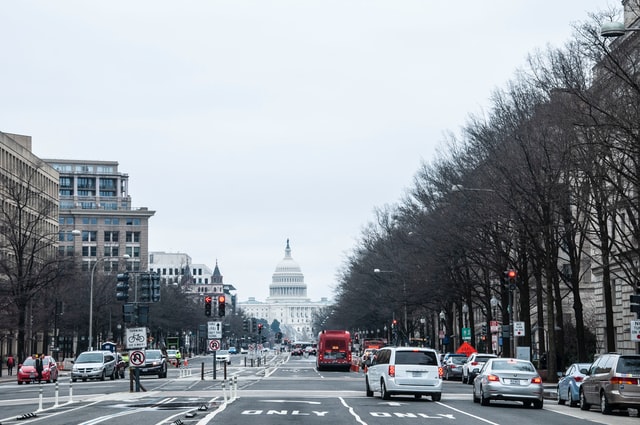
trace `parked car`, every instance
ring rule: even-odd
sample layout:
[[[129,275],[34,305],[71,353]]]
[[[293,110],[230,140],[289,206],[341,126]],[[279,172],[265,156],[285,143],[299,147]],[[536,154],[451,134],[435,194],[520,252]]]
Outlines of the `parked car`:
[[[579,390],[584,378],[588,372],[591,363],[574,363],[562,374],[562,378],[558,382],[556,390],[557,394],[557,403],[563,405],[567,401],[572,408],[579,405]]]
[[[242,347],[240,350],[240,354],[243,355],[241,354],[247,355],[249,353],[247,348]]]
[[[18,365],[17,374],[17,383],[20,385],[24,383],[29,383],[38,381],[38,374],[35,367],[36,361],[35,357],[30,356],[25,359],[23,363]],[[43,360],[42,381],[49,383],[58,381],[58,370],[56,362],[51,356],[44,356]]]
[[[167,377],[167,370],[168,366],[167,362],[167,358],[160,349],[146,349],[145,352],[145,362],[144,366],[139,368],[140,375],[157,375],[159,379]]]
[[[543,407],[544,388],[542,380],[534,366],[530,361],[512,358],[489,358],[473,381],[473,401],[487,407],[491,400],[499,400],[520,401],[528,408],[532,403],[534,408],[539,409]]]
[[[496,358],[497,356],[493,354],[479,353],[476,352],[471,354],[467,359],[467,361],[463,364],[462,369],[462,377],[461,379],[463,383],[472,384],[474,379],[486,361],[492,358]]]
[[[109,351],[104,351],[99,350],[95,351],[90,351],[82,352],[73,362],[71,374],[72,383],[80,379],[85,382],[89,379],[96,379],[105,380],[107,376],[113,381],[116,376],[116,358],[115,354]]]
[[[438,353],[434,350],[429,348],[405,347],[385,347],[377,351],[374,361],[367,369],[365,379],[366,397],[372,397],[375,392],[379,392],[382,399],[387,400],[393,395],[412,395],[417,399],[424,395],[431,396],[433,401],[440,401],[442,392],[442,369],[440,365]]]
[[[580,387],[580,409],[589,410],[592,405],[598,405],[602,414],[611,414],[613,410],[631,408],[640,409],[640,354],[628,354],[608,353],[601,356],[592,363]]]
[[[229,353],[233,355],[236,354],[237,354],[237,350],[236,347],[230,347],[229,349]]]
[[[467,356],[463,355],[447,356],[443,365],[443,376],[445,380],[458,379],[462,379],[462,372],[463,366],[467,360]]]

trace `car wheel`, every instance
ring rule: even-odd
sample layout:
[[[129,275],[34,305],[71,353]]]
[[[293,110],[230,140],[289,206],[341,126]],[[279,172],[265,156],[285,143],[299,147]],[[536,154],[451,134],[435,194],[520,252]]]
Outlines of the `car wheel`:
[[[607,415],[611,414],[612,412],[612,406],[609,404],[605,393],[602,390],[600,398],[600,409],[602,414]]]
[[[590,408],[590,404],[586,402],[585,396],[584,395],[584,391],[583,393],[582,388],[579,393],[579,405],[581,410],[589,410]]]
[[[571,389],[568,389],[567,398],[568,403],[569,401],[569,406],[572,407],[576,407],[579,403],[579,401],[573,400],[572,393]]]
[[[487,399],[484,394],[484,392],[482,388],[480,388],[480,404],[483,406],[488,406],[490,405],[490,401],[488,397]]]
[[[369,397],[373,397],[373,392],[370,387],[369,385],[368,378],[365,378],[365,382],[366,396]]]
[[[381,394],[381,398],[384,400],[388,400],[390,399],[390,395],[387,391],[384,381],[385,380],[381,380],[381,390],[380,388]]]
[[[525,401],[524,400],[523,405],[525,408],[530,408],[531,404],[531,401]]]
[[[533,400],[533,405],[534,409],[542,409],[543,407],[543,400],[535,400],[534,402]]]
[[[76,382],[78,380],[76,378],[72,378],[72,382]]]
[[[433,393],[431,397],[433,402],[439,402],[441,400],[442,394],[440,393]]]
[[[414,394],[414,398],[417,399],[421,399],[421,394]]]
[[[464,372],[461,378],[461,382],[464,384],[468,383],[467,382],[467,379],[465,375],[464,376]]]
[[[116,378],[116,374],[117,372],[115,368],[112,371],[111,375],[110,373],[110,380],[115,380]]]
[[[557,386],[556,391],[557,404],[562,405],[566,404],[565,403],[565,401],[561,396],[561,392],[559,386],[558,388]]]
[[[23,381],[18,381],[18,383],[17,381],[18,385],[22,385],[23,383]]]
[[[472,385],[473,385],[473,382],[475,378],[475,375],[469,375],[467,378],[467,384]]]
[[[480,401],[480,400],[476,393],[475,384],[473,387],[472,395],[474,404],[475,403],[479,403]]]

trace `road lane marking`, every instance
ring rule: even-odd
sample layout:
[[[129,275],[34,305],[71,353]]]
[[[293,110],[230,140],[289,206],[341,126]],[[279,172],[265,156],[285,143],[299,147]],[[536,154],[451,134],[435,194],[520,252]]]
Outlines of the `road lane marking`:
[[[481,421],[491,425],[499,425],[498,423],[490,421],[481,417],[474,415],[464,411],[458,409],[441,402],[435,402],[439,405],[442,406],[459,413],[473,418]]]
[[[363,421],[360,417],[351,406],[348,405],[345,400],[341,397],[339,397],[339,399],[343,405],[344,406],[348,409],[349,413],[354,417],[356,421],[362,425],[367,425],[367,423]]]

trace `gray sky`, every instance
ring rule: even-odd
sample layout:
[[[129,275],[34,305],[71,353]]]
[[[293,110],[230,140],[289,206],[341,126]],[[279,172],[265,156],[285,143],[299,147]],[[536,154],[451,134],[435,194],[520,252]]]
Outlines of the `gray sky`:
[[[33,153],[44,158],[119,161],[121,171],[129,174],[133,204],[157,211],[150,223],[150,251],[187,252],[195,262],[214,266],[217,258],[225,282],[235,284],[240,301],[252,296],[264,300],[275,267],[283,257],[287,237],[291,240],[292,256],[300,264],[312,299],[333,295],[336,274],[377,207],[399,201],[422,162],[432,160],[448,132],[458,133],[470,114],[486,109],[492,90],[503,87],[534,49],[563,45],[570,38],[572,23],[586,20],[588,14],[621,2],[608,0],[469,0],[447,1],[424,0],[170,1],[4,0],[1,6],[0,131],[33,136]]]

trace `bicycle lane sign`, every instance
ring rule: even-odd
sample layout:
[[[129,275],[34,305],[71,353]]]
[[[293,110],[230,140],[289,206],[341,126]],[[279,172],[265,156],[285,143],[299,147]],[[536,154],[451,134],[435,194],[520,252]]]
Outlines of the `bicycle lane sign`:
[[[126,348],[131,349],[146,348],[147,344],[147,330],[143,327],[138,328],[126,328]]]

